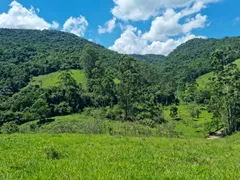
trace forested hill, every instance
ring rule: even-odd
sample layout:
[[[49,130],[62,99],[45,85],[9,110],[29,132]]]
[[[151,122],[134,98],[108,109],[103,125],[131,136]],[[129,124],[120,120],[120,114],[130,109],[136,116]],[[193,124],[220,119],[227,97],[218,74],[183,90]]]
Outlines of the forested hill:
[[[27,30],[5,29],[0,29],[0,94],[11,95],[17,92],[21,88],[27,85],[30,80],[30,77],[55,72],[61,69],[81,69],[80,64],[80,59],[81,51],[85,45],[90,44],[101,54],[105,57],[103,62],[108,66],[115,66],[118,56],[118,54],[103,47],[72,34],[58,31],[41,30]]]
[[[21,124],[39,119],[42,123],[47,118],[84,112],[88,114],[95,109],[100,111],[101,117],[113,120],[130,121],[153,127],[167,122],[165,111],[165,107],[171,107],[169,115],[177,119],[178,109],[173,106],[183,102],[194,105],[192,116],[200,116],[195,104],[209,106],[216,104],[220,105],[208,110],[222,120],[227,114],[219,114],[225,107],[220,106],[227,104],[234,109],[235,114],[230,113],[232,118],[228,128],[229,134],[237,130],[240,125],[234,120],[239,118],[240,105],[234,103],[236,99],[240,99],[240,95],[230,92],[240,92],[239,79],[240,70],[234,65],[226,66],[240,57],[240,37],[227,38],[219,40],[213,39],[194,39],[180,46],[167,57],[155,55],[134,55],[130,56],[119,54],[94,43],[78,37],[72,34],[58,31],[51,31],[0,29],[0,126],[10,122]],[[195,81],[197,77],[213,70],[217,75],[211,91],[198,91]],[[44,87],[43,82],[33,83],[37,76],[47,74],[51,77],[57,75],[54,82],[48,79],[49,85]],[[228,77],[228,86],[233,89],[219,101],[224,93],[224,77]],[[232,102],[223,102],[227,99],[232,99]],[[215,87],[219,91],[214,91]]]
[[[133,55],[132,56],[137,59],[142,61],[143,60],[144,60],[150,63],[160,63],[164,62],[167,58],[165,56],[161,55],[150,54],[142,55],[135,54]]]
[[[240,57],[240,53],[239,49],[240,45],[240,37],[230,37],[232,38],[227,37],[222,39],[212,39],[214,38],[206,39],[196,39],[190,40],[176,48],[173,52],[168,55],[167,57],[162,55],[154,55],[150,54],[144,55],[131,55],[139,60],[144,60],[148,62],[152,63],[156,65],[161,69],[162,77],[165,81],[165,83],[178,84],[183,84],[183,82],[192,82],[196,80],[200,76],[204,74],[208,73],[212,71],[211,61],[210,57],[213,52],[220,49],[224,50],[226,54],[228,54],[229,58],[228,63],[232,62]]]
[[[169,54],[165,61],[161,61],[159,65],[165,75],[169,78],[177,80],[181,80],[180,83],[185,82],[189,82],[195,81],[196,78],[213,70],[211,64],[211,55],[214,51],[219,50],[224,50],[225,54],[228,55],[228,63],[232,62],[240,57],[240,53],[239,49],[240,45],[240,37],[230,37],[232,38],[214,39],[194,39],[187,42],[183,44],[176,48],[173,52]]]

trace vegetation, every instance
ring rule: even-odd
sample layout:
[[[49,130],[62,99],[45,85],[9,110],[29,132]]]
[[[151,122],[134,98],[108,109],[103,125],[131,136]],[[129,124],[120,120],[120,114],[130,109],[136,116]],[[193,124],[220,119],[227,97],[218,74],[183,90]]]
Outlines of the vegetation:
[[[180,127],[179,131],[186,135],[184,128],[192,124],[190,132],[195,131],[201,134],[209,134],[223,127],[228,135],[239,130],[238,100],[239,87],[238,68],[231,63],[240,56],[239,45],[239,38],[226,38],[221,40],[209,39],[205,40],[201,39],[192,40],[182,45],[167,57],[155,55],[135,55],[131,56],[121,55],[105,49],[101,46],[95,44],[67,33],[52,31],[14,30],[0,29],[2,43],[0,47],[1,60],[0,75],[0,125],[13,126],[12,124],[20,125],[37,120],[41,123],[56,116],[64,116],[72,114],[98,110],[103,114],[102,118],[107,120],[114,121],[130,122],[154,128],[161,125]],[[199,75],[210,72],[211,73],[196,79]],[[142,61],[136,61],[135,57]],[[206,65],[212,63],[212,67]],[[234,64],[239,64],[237,60]],[[204,84],[209,84],[207,88]]]
[[[15,134],[13,135],[0,135],[0,146],[1,150],[0,163],[0,179],[60,179],[64,178],[69,179],[163,179],[229,179],[236,180],[240,178],[239,167],[239,160],[240,156],[239,151],[239,133],[229,138],[212,141],[201,139],[173,139],[151,138],[140,138],[118,137],[95,135],[76,135],[64,134],[54,135],[48,134],[28,135]]]
[[[60,71],[56,71],[58,72],[50,73],[51,74],[37,76],[32,78],[29,84],[32,85],[39,85],[43,88],[46,88],[53,87],[58,85],[59,77],[61,74],[61,72]],[[70,73],[73,78],[78,82],[76,83],[82,83],[84,85],[86,83],[85,74],[80,70],[70,70]]]
[[[108,50],[103,47],[68,33],[51,31],[0,29],[0,152],[0,179],[140,179],[239,179],[239,141],[240,119],[240,59],[240,37],[217,39],[194,39],[180,46],[167,57],[159,55],[122,55]],[[223,130],[220,136],[233,136],[211,141],[203,139],[218,133]]]

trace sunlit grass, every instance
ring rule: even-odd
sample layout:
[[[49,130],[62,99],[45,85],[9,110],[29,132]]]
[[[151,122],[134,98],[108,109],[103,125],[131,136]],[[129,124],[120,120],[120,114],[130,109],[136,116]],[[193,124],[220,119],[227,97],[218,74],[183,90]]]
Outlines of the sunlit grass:
[[[37,76],[38,77],[33,77],[32,82],[31,80],[30,84],[36,84],[40,85],[44,88],[52,87],[53,86],[57,86],[57,82],[59,81],[59,77],[61,72],[59,71],[57,72],[45,75]],[[85,75],[83,71],[79,70],[72,70],[70,71],[72,76],[77,82],[78,83],[83,83],[83,85],[86,81]]]
[[[15,134],[13,135],[0,135],[0,179],[20,180],[35,179],[111,179],[205,179],[225,179],[238,180],[240,177],[239,165],[240,153],[240,139],[239,134],[229,138],[212,141],[201,139],[188,139],[142,138],[116,137],[96,135],[78,135],[62,134],[58,135],[44,134]]]

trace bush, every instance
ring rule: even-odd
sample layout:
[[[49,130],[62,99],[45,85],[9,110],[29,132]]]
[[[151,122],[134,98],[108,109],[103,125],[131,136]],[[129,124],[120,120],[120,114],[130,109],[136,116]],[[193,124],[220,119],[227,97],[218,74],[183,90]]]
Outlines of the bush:
[[[170,116],[173,118],[177,116],[178,114],[178,108],[176,106],[172,106],[174,107],[171,107],[170,112]]]
[[[120,120],[120,118],[123,112],[119,107],[120,106],[116,105],[112,108],[108,107],[106,109],[106,118],[113,120]]]
[[[54,113],[58,115],[62,115],[60,116],[71,114],[73,109],[72,110],[72,106],[71,108],[67,102],[61,102],[60,104],[56,105],[54,109]]]
[[[19,128],[18,125],[14,122],[8,122],[10,123],[6,123],[1,126],[1,133],[6,134],[10,134],[14,133],[19,132]]]
[[[106,112],[107,110],[103,108],[85,108],[82,114],[86,116],[91,116],[97,119],[102,119],[106,118]]]
[[[142,119],[144,120],[140,120],[139,122],[141,125],[148,126],[152,128],[156,127],[155,126],[155,122],[153,120],[149,119]]]
[[[48,148],[45,148],[45,152],[46,152],[47,159],[53,159],[51,160],[60,159],[62,157],[61,153],[56,150],[56,148],[52,147]]]

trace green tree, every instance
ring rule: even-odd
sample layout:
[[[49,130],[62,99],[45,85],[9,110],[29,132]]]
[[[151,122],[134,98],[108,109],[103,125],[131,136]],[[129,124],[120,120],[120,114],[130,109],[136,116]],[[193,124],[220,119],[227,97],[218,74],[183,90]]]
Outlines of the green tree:
[[[119,78],[120,82],[117,86],[117,94],[119,105],[124,111],[124,119],[128,119],[130,116],[134,115],[133,109],[134,103],[137,103],[140,96],[141,96],[142,90],[142,84],[143,82],[141,76],[142,76],[139,71],[137,63],[135,59],[131,57],[125,56],[124,56],[120,59],[119,64]]]
[[[48,117],[49,117],[50,111],[50,109],[47,102],[46,101],[42,99],[38,99],[32,106],[31,108],[31,112],[35,114],[36,114],[36,118],[40,118],[38,119],[43,120]]]
[[[60,104],[56,105],[54,109],[55,113],[59,114],[63,116],[63,115],[67,115],[72,113],[72,106],[71,108],[67,102],[61,102]]]
[[[61,71],[61,74],[60,74],[58,83],[60,88],[61,93],[63,97],[62,101],[67,102],[70,107],[72,108],[73,112],[77,112],[79,109],[83,109],[84,107],[84,92],[82,87],[80,83],[79,85],[74,78],[72,76],[71,71],[67,70],[63,71]]]
[[[83,63],[83,66],[87,76],[87,84],[89,95],[91,98],[92,102],[95,107],[105,107],[109,105],[113,106],[113,102],[116,98],[115,97],[115,86],[114,79],[109,70],[104,66],[103,62],[105,61],[106,57],[107,56],[101,55],[92,47],[93,46],[87,45],[84,49],[83,54],[81,58]]]
[[[240,71],[235,64],[230,64],[225,66],[226,62],[228,59],[222,50],[217,52],[218,53],[213,53],[213,63],[215,71],[215,77],[211,80],[213,81],[212,85],[212,89],[211,108],[213,109],[214,119],[218,118],[221,119],[227,134],[231,134],[239,129],[240,120]]]

